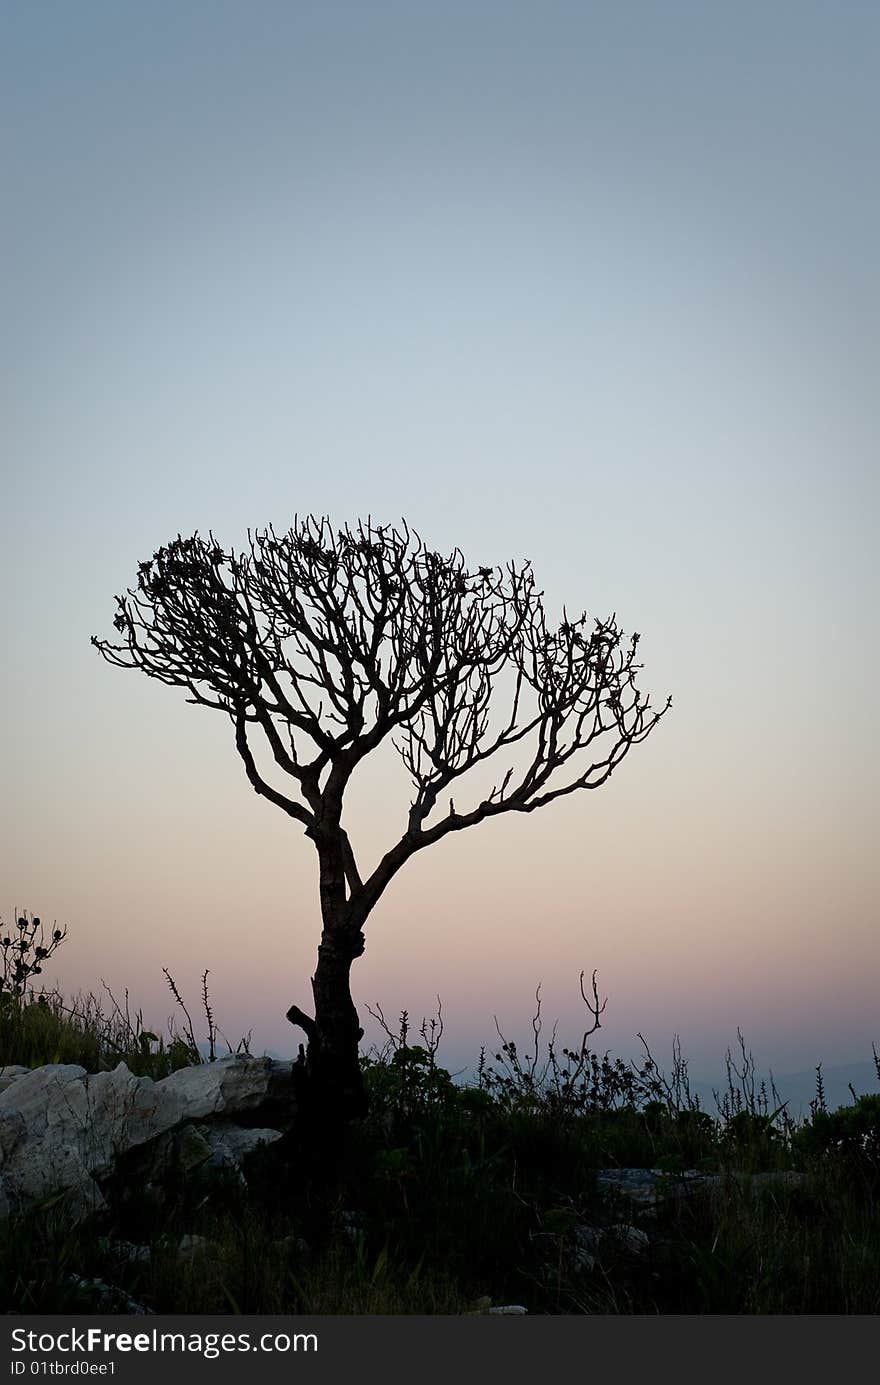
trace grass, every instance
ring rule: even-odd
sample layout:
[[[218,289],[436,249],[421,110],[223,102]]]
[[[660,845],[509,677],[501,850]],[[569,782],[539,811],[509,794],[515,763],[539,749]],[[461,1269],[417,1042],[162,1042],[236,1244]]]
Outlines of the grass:
[[[231,1183],[181,1185],[159,1206],[134,1196],[93,1222],[75,1226],[53,1200],[0,1223],[0,1299],[17,1312],[126,1311],[132,1300],[154,1311],[192,1313],[465,1313],[491,1303],[522,1303],[533,1313],[863,1313],[880,1312],[880,1095],[866,1095],[834,1113],[825,1109],[820,1077],[810,1117],[798,1126],[754,1079],[754,1065],[742,1041],[714,1116],[702,1110],[688,1087],[687,1064],[677,1052],[667,1077],[646,1050],[643,1063],[627,1065],[586,1049],[541,1048],[539,1022],[527,1056],[502,1039],[492,1063],[481,1054],[474,1086],[457,1086],[437,1059],[441,1027],[424,1025],[415,1043],[405,1015],[383,1051],[363,1058],[370,1115],[351,1130],[341,1165],[331,1178],[289,1139],[262,1151],[250,1162],[247,1189]],[[187,1062],[204,1061],[190,1021],[164,1041],[110,997],[109,1010],[93,995],[68,1004],[55,992],[0,1003],[0,1063],[76,1062],[93,1071],[125,1061],[133,1071],[159,1077]],[[649,1167],[666,1170],[670,1191],[682,1169],[699,1169],[719,1175],[712,1187],[668,1199],[647,1213],[609,1204],[596,1187],[598,1168]],[[648,1232],[647,1250],[634,1249],[613,1223],[634,1224]],[[795,1169],[801,1181],[768,1183],[753,1175]],[[595,1254],[579,1254],[586,1227],[599,1244]]]
[[[49,1063],[77,1064],[92,1072],[111,1069],[123,1060],[135,1074],[161,1078],[178,1068],[202,1060],[198,1048],[177,1031],[167,1039],[145,1028],[140,1013],[131,1016],[125,999],[121,1007],[110,994],[111,1010],[106,1012],[99,997],[91,993],[78,996],[68,1003],[57,991],[42,993],[29,1003],[19,1003],[14,999],[0,995],[0,1066],[19,1064],[31,1067]]]

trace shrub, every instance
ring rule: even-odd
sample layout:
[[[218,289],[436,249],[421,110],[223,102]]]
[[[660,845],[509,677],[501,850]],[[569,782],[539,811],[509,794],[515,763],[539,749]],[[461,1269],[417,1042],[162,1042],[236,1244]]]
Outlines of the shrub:
[[[809,1158],[841,1159],[849,1170],[875,1176],[880,1173],[880,1094],[860,1095],[852,1105],[840,1108],[833,1112],[815,1110],[810,1121],[796,1132],[793,1141],[796,1150]]]
[[[39,916],[31,916],[26,909],[16,920],[15,928],[7,929],[0,918],[0,996],[20,998],[24,997],[34,977],[42,973],[43,965],[57,950],[66,937],[66,928],[53,927],[52,933],[48,935]]]

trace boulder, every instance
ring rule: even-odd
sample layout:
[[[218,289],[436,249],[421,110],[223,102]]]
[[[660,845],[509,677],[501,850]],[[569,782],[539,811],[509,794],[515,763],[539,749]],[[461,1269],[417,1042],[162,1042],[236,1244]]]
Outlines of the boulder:
[[[183,1171],[205,1165],[238,1169],[242,1160],[258,1146],[280,1138],[282,1132],[266,1124],[242,1128],[229,1118],[239,1115],[249,1122],[264,1113],[293,1115],[293,1063],[248,1055],[232,1055],[212,1063],[183,1069],[160,1081],[134,1076],[123,1062],[110,1072],[90,1074],[77,1065],[54,1064],[18,1073],[0,1094],[0,1215],[61,1191],[79,1212],[95,1211],[105,1205],[100,1183],[111,1174],[120,1158],[141,1147],[158,1171],[179,1154]]]
[[[217,1168],[239,1168],[243,1160],[259,1146],[272,1143],[282,1137],[282,1132],[276,1129],[256,1127],[244,1128],[228,1122],[221,1125],[199,1127],[199,1131],[209,1147],[208,1165]]]
[[[596,1177],[599,1190],[611,1196],[623,1195],[630,1203],[647,1211],[655,1209],[659,1204],[700,1190],[717,1191],[728,1181],[754,1190],[769,1186],[800,1186],[804,1180],[803,1173],[792,1170],[777,1170],[750,1174],[735,1172],[728,1175],[704,1172],[692,1169],[673,1174],[654,1168],[621,1168],[598,1170]]]
[[[228,1058],[181,1069],[154,1084],[155,1091],[162,1101],[174,1103],[190,1120],[222,1115],[229,1116],[252,1112],[274,1101],[289,1101],[293,1094],[293,1062],[249,1055],[233,1055]]]
[[[7,1087],[12,1085],[18,1078],[27,1074],[31,1070],[24,1065],[6,1065],[0,1067],[0,1092],[4,1091]]]

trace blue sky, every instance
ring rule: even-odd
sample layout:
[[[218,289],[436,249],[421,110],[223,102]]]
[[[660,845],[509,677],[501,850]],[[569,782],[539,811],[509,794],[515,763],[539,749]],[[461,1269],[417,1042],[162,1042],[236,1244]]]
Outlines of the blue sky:
[[[84,4],[7,4],[2,15],[3,301],[2,366],[4,538],[0,560],[8,600],[2,757],[8,771],[0,850],[3,914],[23,904],[71,925],[58,980],[86,986],[100,973],[163,1013],[162,964],[191,982],[209,965],[226,1023],[276,1047],[291,1042],[282,1013],[305,990],[317,939],[314,871],[304,843],[249,794],[221,718],[187,707],[173,691],[106,668],[88,644],[111,625],[113,597],[160,542],[198,528],[239,544],[248,525],[284,524],[296,511],[411,519],[438,548],[459,544],[474,562],[530,557],[552,605],[585,606],[642,632],[647,686],[675,698],[674,713],[603,791],[473,836],[418,864],[381,904],[354,982],[358,1000],[421,1012],[439,987],[463,1051],[492,1033],[491,1013],[525,1026],[534,985],[543,979],[549,1009],[576,1024],[576,973],[598,964],[611,995],[608,1039],[625,1048],[640,1027],[663,1045],[677,1029],[696,1064],[711,1068],[740,1022],[762,1057],[790,1067],[861,1058],[876,1026],[875,699],[878,311],[878,11],[873,5],[542,4]],[[382,764],[352,803],[368,849],[378,849],[395,826],[392,770]]]

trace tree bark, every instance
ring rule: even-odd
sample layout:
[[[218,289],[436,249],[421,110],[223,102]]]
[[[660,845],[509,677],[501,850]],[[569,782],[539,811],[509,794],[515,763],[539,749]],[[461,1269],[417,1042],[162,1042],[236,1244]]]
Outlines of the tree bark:
[[[314,841],[318,852],[320,900],[323,927],[316,969],[312,979],[314,1019],[307,1017],[295,1006],[288,1011],[288,1019],[304,1028],[309,1041],[305,1061],[305,1095],[315,1120],[327,1130],[340,1130],[348,1120],[365,1114],[366,1100],[360,1066],[358,1045],[363,1033],[350,992],[350,970],[352,962],[364,952],[363,913],[355,916],[349,894],[352,884],[360,884],[346,834],[340,823],[342,800],[339,785],[319,796],[315,785],[315,808],[320,810],[319,820],[306,832]]]
[[[366,1113],[366,1099],[359,1058],[359,1043],[363,1033],[350,991],[350,970],[352,962],[365,951],[362,931],[344,925],[329,926],[325,924],[312,983],[315,1013],[306,1056],[306,1073],[318,1116],[340,1119],[342,1123]]]

